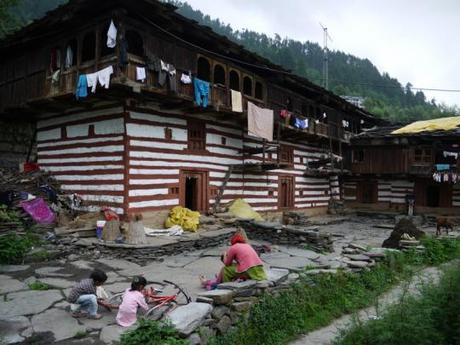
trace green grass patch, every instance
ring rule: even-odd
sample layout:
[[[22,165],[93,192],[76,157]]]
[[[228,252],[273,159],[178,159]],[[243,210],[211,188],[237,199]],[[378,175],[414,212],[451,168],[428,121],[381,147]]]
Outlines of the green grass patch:
[[[156,321],[140,319],[138,328],[132,331],[123,334],[120,340],[120,345],[189,345],[189,342],[179,337],[176,330],[170,325]]]
[[[339,345],[385,345],[389,344],[396,345],[449,345],[460,344],[460,266],[457,262],[455,267],[448,269],[443,276],[439,285],[429,285],[421,289],[422,297],[405,297],[397,304],[389,308],[380,319],[371,320],[364,324],[357,324],[352,328],[344,333],[334,344]]]
[[[47,284],[40,281],[36,281],[29,284],[28,285],[31,290],[42,291],[50,289],[50,286]]]
[[[13,234],[4,235],[0,237],[0,264],[9,264],[21,262],[24,258],[24,257],[32,248],[40,243],[38,236],[29,232],[23,235]]]
[[[85,331],[79,331],[75,333],[74,338],[77,339],[81,339],[87,337],[88,333]]]
[[[0,205],[0,223],[9,223],[13,222],[14,223],[18,223],[22,222],[17,211],[9,209],[6,205]]]
[[[323,274],[310,277],[302,276],[299,282],[277,296],[267,295],[263,296],[259,302],[251,308],[248,318],[240,323],[234,330],[222,336],[217,337],[211,340],[210,345],[256,345],[260,344],[269,345],[284,344],[299,334],[306,333],[326,325],[336,318],[363,308],[374,303],[381,294],[400,281],[408,278],[413,275],[416,269],[423,265],[439,264],[459,256],[460,248],[460,241],[452,240],[434,240],[428,239],[423,242],[427,248],[424,253],[410,252],[388,254],[386,259],[368,271],[363,271],[359,273],[350,273],[340,272],[336,274]]]

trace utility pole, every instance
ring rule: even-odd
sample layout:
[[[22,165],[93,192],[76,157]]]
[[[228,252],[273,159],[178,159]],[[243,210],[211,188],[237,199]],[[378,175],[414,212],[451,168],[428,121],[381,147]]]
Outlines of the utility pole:
[[[323,30],[323,86],[327,91],[328,87],[328,41],[329,39],[332,43],[332,39],[328,33],[328,31],[327,27],[326,27],[320,23],[319,23]]]

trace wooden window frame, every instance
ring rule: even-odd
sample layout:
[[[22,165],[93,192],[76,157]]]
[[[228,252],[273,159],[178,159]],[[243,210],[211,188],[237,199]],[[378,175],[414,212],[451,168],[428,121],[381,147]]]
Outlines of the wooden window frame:
[[[292,146],[285,145],[281,145],[279,149],[279,159],[280,163],[284,163],[286,164],[293,165],[294,163],[294,150]]]
[[[202,152],[206,151],[206,127],[204,122],[195,120],[187,120],[187,140],[188,146],[187,144],[188,151],[195,152]]]

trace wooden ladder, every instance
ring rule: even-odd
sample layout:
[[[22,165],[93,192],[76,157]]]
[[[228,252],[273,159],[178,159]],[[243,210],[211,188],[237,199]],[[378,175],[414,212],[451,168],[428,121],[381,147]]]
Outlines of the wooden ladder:
[[[233,170],[233,165],[230,165],[224,177],[224,180],[221,186],[220,187],[213,206],[213,213],[215,213],[219,207],[220,206],[220,202],[223,196],[225,188],[227,184]]]

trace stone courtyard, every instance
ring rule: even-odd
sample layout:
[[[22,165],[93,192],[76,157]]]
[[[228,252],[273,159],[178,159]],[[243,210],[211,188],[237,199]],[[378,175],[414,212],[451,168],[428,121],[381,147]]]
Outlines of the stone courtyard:
[[[109,276],[104,288],[111,294],[121,292],[129,287],[131,278],[135,275],[144,275],[147,280],[155,281],[170,280],[184,288],[194,300],[205,291],[200,285],[198,275],[204,275],[211,278],[221,269],[220,255],[228,247],[223,245],[209,248],[184,252],[176,255],[166,256],[142,265],[123,259],[102,256],[94,259],[75,255],[69,255],[58,260],[24,265],[0,266],[0,311],[0,338],[8,344],[18,343],[31,344],[110,344],[118,339],[122,330],[115,323],[116,311],[108,312],[101,309],[103,316],[102,320],[74,319],[67,310],[69,305],[65,299],[74,283],[88,276],[93,268],[103,269]],[[271,252],[260,255],[271,278],[271,272],[284,272],[285,276],[310,269],[312,274],[318,273],[323,270],[333,271],[341,267],[349,269],[353,265],[346,265],[353,257],[344,258],[346,248],[351,245],[364,248],[379,247],[392,230],[395,221],[391,218],[359,217],[354,215],[337,221],[332,221],[327,217],[318,218],[315,223],[320,232],[330,233],[334,239],[332,252],[316,252],[305,246],[272,245],[267,242],[250,240],[252,244],[264,244],[271,245]],[[37,280],[50,286],[50,290],[40,291],[30,290],[29,284]],[[424,227],[423,231],[434,232],[434,227]]]

